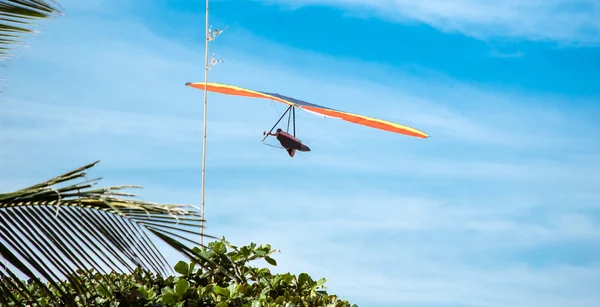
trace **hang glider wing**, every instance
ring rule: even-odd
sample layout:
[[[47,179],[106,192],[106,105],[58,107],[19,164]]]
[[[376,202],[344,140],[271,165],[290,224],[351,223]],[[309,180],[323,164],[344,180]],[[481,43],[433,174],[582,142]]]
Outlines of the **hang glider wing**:
[[[217,83],[207,83],[206,89],[209,91],[229,95],[267,99],[273,100],[305,110],[310,112],[329,117],[341,119],[350,122],[374,128],[415,137],[420,138],[428,138],[429,136],[424,132],[411,127],[383,120],[346,112],[325,107],[277,94],[252,90],[230,85]],[[205,90],[205,82],[195,82],[197,83],[188,82],[186,85],[198,89]]]

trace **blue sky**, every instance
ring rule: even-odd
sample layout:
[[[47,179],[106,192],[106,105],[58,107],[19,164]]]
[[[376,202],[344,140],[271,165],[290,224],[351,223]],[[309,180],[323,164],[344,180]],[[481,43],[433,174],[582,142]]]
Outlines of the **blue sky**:
[[[229,28],[211,44],[211,51],[224,61],[211,70],[210,80],[272,92],[277,92],[311,102],[406,124],[423,130],[432,136],[424,140],[396,135],[306,113],[298,112],[298,136],[314,150],[291,159],[283,151],[259,144],[263,134],[286,108],[271,102],[209,94],[207,176],[207,233],[226,237],[237,244],[268,243],[280,250],[277,270],[327,277],[330,291],[363,306],[596,306],[600,298],[600,191],[600,155],[600,20],[600,5],[594,1],[561,1],[529,2],[513,0],[483,1],[359,1],[212,1],[211,25]],[[202,145],[202,92],[183,86],[187,81],[203,81],[204,41],[204,5],[203,1],[62,0],[68,16],[44,22],[38,34],[5,71],[9,89],[0,105],[0,190],[13,190],[99,159],[93,175],[104,177],[104,184],[141,184],[146,188],[136,193],[151,201],[200,204]]]

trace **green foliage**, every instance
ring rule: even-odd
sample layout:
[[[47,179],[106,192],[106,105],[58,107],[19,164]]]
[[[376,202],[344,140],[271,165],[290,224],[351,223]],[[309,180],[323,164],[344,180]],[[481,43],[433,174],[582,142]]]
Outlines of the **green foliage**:
[[[34,282],[53,300],[60,298],[62,304],[74,306],[73,298],[87,290],[85,280],[74,272],[93,268],[104,275],[112,271],[130,273],[138,267],[166,276],[170,274],[169,264],[163,255],[150,240],[149,234],[154,234],[163,242],[189,259],[196,254],[185,242],[198,246],[198,242],[190,239],[189,234],[210,237],[201,233],[202,221],[201,216],[193,206],[166,204],[158,204],[133,198],[134,194],[126,193],[122,190],[133,186],[94,187],[100,179],[87,179],[87,170],[96,165],[97,161],[38,184],[12,192],[0,193],[0,254],[4,263],[11,265],[0,270],[0,278],[20,295],[28,296],[27,286],[13,278],[19,273]],[[57,281],[66,278],[72,293],[63,292],[64,285]],[[73,182],[84,177],[84,182]],[[212,268],[219,268],[214,263],[210,263]],[[51,281],[45,284],[39,279]],[[0,307],[4,299],[0,297]],[[4,290],[1,283],[0,291]]]
[[[197,256],[190,262],[179,261],[174,267],[177,275],[164,278],[139,268],[131,274],[112,273],[103,275],[93,270],[78,272],[79,277],[84,280],[85,294],[77,296],[69,283],[64,283],[61,291],[74,295],[78,306],[146,306],[150,307],[167,306],[179,307],[198,306],[223,307],[318,306],[353,307],[357,306],[325,292],[325,278],[315,280],[304,272],[297,276],[290,273],[280,274],[271,273],[268,268],[260,268],[249,265],[251,261],[263,259],[269,264],[275,266],[277,262],[271,257],[276,251],[269,244],[257,246],[255,243],[239,248],[223,239],[209,243],[208,247],[193,248]],[[10,287],[16,280],[9,282],[5,278],[0,291],[0,296],[8,298],[10,292],[16,300],[10,303],[2,302],[8,306],[20,306],[27,303],[15,288]],[[50,306],[52,301],[37,284],[24,282],[37,301],[33,306]],[[231,279],[231,275],[241,277],[241,280]],[[221,269],[210,269],[215,266]]]

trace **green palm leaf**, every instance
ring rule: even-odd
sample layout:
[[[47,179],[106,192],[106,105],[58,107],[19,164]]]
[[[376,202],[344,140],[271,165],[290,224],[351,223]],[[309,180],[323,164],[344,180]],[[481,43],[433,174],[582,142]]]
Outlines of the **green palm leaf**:
[[[86,177],[86,170],[96,165],[98,161],[39,184],[13,192],[0,194],[0,254],[7,266],[0,265],[0,277],[3,281],[0,287],[0,296],[10,300],[12,290],[21,291],[20,296],[28,296],[27,287],[21,284],[17,274],[26,276],[47,292],[50,296],[61,297],[64,302],[74,301],[74,295],[96,290],[85,288],[85,284],[76,273],[93,269],[105,275],[111,271],[132,272],[138,267],[162,275],[168,275],[171,270],[169,264],[147,235],[152,234],[177,251],[190,258],[199,257],[191,248],[200,244],[188,238],[190,234],[201,236],[202,219],[193,206],[169,205],[146,202],[133,198],[133,194],[121,192],[120,190],[136,186],[122,186],[94,188],[99,179],[85,180],[71,185],[72,180]],[[64,286],[65,281],[70,283],[70,287]],[[48,284],[42,282],[39,276],[46,280]]]
[[[19,51],[19,48],[25,46],[27,39],[37,32],[35,28],[40,20],[48,19],[56,15],[64,15],[56,2],[49,0],[0,0],[0,62],[5,62],[10,59],[15,57],[15,53]]]

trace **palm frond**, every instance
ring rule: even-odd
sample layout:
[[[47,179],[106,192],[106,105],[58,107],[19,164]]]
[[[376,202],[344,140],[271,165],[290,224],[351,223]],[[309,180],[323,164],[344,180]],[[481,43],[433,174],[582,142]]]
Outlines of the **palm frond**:
[[[29,38],[34,34],[39,33],[36,29],[39,21],[52,18],[57,15],[64,15],[59,5],[55,1],[49,0],[0,0],[0,62],[5,62],[10,59],[15,58],[21,47],[25,46]],[[0,79],[0,81],[5,81],[5,79]],[[0,89],[0,93],[5,92]]]
[[[159,204],[138,200],[133,194],[121,192],[126,188],[133,188],[137,186],[117,186],[101,188],[94,187],[100,179],[86,180],[73,184],[69,182],[87,176],[87,170],[99,162],[92,163],[39,184],[9,193],[0,194],[0,253],[6,265],[0,264],[0,277],[11,288],[18,288],[26,295],[27,287],[19,287],[17,274],[25,275],[35,282],[51,296],[55,294],[66,299],[75,295],[62,290],[75,288],[76,295],[91,290],[86,288],[75,272],[92,269],[105,274],[111,271],[132,272],[138,267],[164,276],[172,272],[169,264],[153,243],[148,234],[153,234],[168,245],[189,258],[197,256],[192,250],[193,246],[201,246],[198,242],[190,239],[189,234],[201,236],[202,221],[194,206]],[[73,287],[60,287],[66,279]],[[0,286],[0,296],[7,295]],[[47,286],[38,276],[48,281]]]
[[[23,46],[27,38],[32,34],[38,33],[35,29],[36,22],[40,20],[48,19],[55,15],[64,15],[55,1],[33,0],[2,0],[0,3],[0,60],[5,60],[13,56],[12,52],[16,51],[18,46]]]

